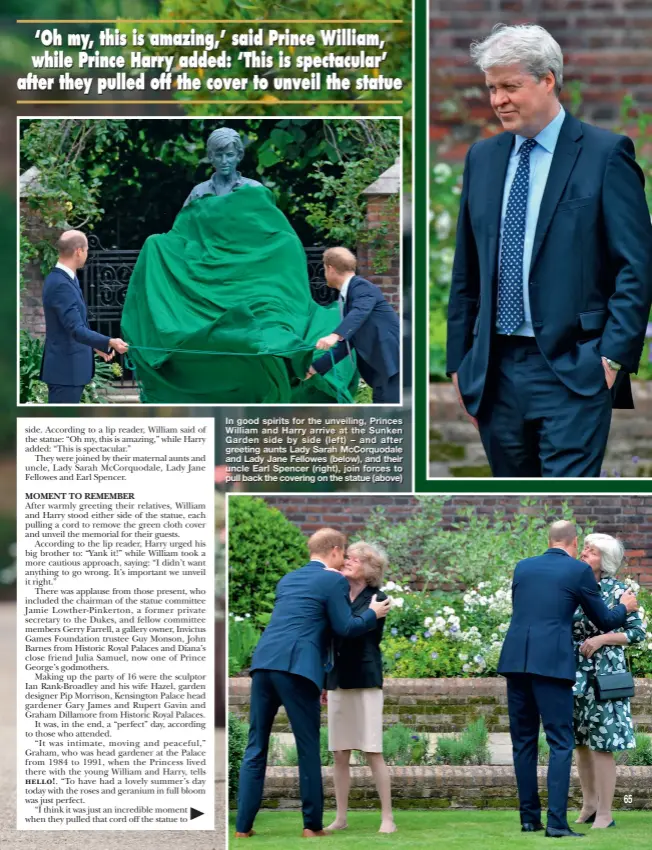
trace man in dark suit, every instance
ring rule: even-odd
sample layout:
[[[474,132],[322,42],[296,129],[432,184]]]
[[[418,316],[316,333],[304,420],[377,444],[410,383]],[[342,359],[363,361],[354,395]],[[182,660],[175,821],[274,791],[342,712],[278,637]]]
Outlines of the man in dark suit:
[[[629,138],[584,123],[564,111],[558,99],[563,79],[563,57],[558,43],[539,26],[499,27],[484,41],[471,47],[471,55],[485,74],[491,103],[506,132],[471,145],[466,158],[448,314],[447,370],[457,390],[461,405],[478,429],[494,476],[516,477],[600,476],[613,407],[633,407],[629,375],[638,370],[652,298],[652,228],[644,192],[644,179]]]
[[[125,353],[129,346],[119,338],[111,338],[93,331],[88,327],[86,306],[77,277],[77,271],[85,265],[88,252],[87,237],[80,231],[70,230],[63,233],[57,243],[59,258],[55,267],[45,280],[42,296],[46,328],[46,335],[40,373],[40,377],[48,386],[48,403],[79,404],[85,384],[90,382],[94,374],[93,348],[105,361],[112,360],[115,351]]]
[[[541,721],[550,749],[548,772],[548,814],[546,834],[552,837],[577,836],[568,828],[567,807],[572,756],[574,746],[572,689],[576,679],[576,669],[572,638],[572,621],[575,610],[581,606],[591,621],[603,632],[623,626],[628,613],[637,608],[636,596],[629,591],[623,594],[618,605],[610,610],[604,603],[590,566],[576,559],[578,549],[577,532],[572,522],[560,521],[552,524],[549,531],[549,549],[543,555],[519,561],[514,572],[512,589],[513,613],[500,656],[498,673],[507,677],[508,708],[522,827],[525,832],[542,830],[541,807],[537,786],[538,737]]]
[[[332,634],[353,637],[375,628],[377,620],[388,614],[390,602],[373,599],[368,610],[360,616],[352,615],[348,582],[338,571],[344,563],[345,535],[325,527],[312,535],[308,542],[310,561],[307,565],[284,576],[277,585],[275,604],[271,619],[254,652],[251,668],[252,677],[249,737],[240,772],[236,837],[249,837],[262,799],[269,740],[273,722],[279,707],[283,705],[287,713],[297,746],[304,829],[303,837],[320,837],[330,834],[323,830],[323,797],[319,739],[321,690],[324,686]]]
[[[400,323],[397,313],[385,299],[378,287],[355,273],[357,263],[355,255],[346,248],[336,247],[324,251],[323,260],[327,286],[338,290],[342,320],[333,333],[320,339],[316,345],[317,349],[327,351],[334,347],[332,354],[326,354],[316,360],[306,374],[306,380],[316,373],[325,374],[331,367],[349,354],[352,348],[356,350],[358,369],[363,379],[372,389],[372,402],[398,404],[400,399]]]

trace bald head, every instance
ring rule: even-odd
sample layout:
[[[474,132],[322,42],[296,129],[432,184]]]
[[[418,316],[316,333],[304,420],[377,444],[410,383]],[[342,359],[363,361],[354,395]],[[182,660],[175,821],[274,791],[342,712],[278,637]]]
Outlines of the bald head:
[[[59,262],[75,272],[79,269],[83,267],[86,261],[88,252],[88,242],[85,234],[77,230],[69,230],[62,233],[57,241],[56,245],[59,256]]]
[[[577,530],[574,524],[565,520],[560,520],[551,524],[549,530],[549,546],[552,548],[561,548],[568,552],[573,557],[577,557]]]

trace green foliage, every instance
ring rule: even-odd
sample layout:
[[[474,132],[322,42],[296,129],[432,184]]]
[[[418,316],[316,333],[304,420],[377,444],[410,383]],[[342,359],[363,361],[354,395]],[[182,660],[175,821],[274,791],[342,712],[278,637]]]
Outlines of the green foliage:
[[[364,242],[373,244],[381,271],[398,249],[398,238],[387,238],[396,231],[399,218],[396,199],[389,199],[387,220],[372,231],[366,229],[366,200],[360,193],[388,167],[399,154],[400,129],[398,121],[373,121],[348,117],[334,121],[309,118],[185,119],[119,121],[117,129],[104,138],[85,142],[74,162],[78,175],[102,216],[92,219],[102,244],[139,249],[148,235],[169,230],[193,185],[209,178],[214,171],[206,156],[206,140],[214,129],[226,125],[240,132],[245,142],[245,156],[238,169],[246,176],[258,178],[273,193],[277,204],[290,221],[304,244],[312,244],[320,238],[333,243],[343,241],[352,249]],[[64,134],[68,125],[60,121],[52,129],[43,122],[32,122],[23,135],[23,168],[33,164],[33,147],[57,143],[57,133]],[[50,243],[45,239],[38,258],[45,264],[43,249]],[[315,215],[315,222],[308,221],[309,214]],[[42,180],[52,181],[47,172]],[[37,241],[34,233],[29,246]]]
[[[41,339],[32,336],[23,329],[20,333],[20,404],[41,404],[46,403],[48,394],[47,387],[39,378],[43,349],[43,343]]]
[[[249,496],[239,496],[229,499],[229,532],[228,536],[229,556],[229,610],[235,615],[251,614],[255,623],[262,626],[267,624],[273,608],[276,585],[283,575],[308,563],[308,550],[304,535],[280,511],[267,505],[263,499]]]
[[[540,728],[539,732],[538,743],[538,764],[543,765],[547,765],[549,760],[550,750],[544,731]]]
[[[429,744],[428,737],[398,723],[383,731],[383,753],[386,763],[390,765],[422,765],[431,763],[432,759],[429,753]],[[273,759],[270,754],[270,762],[286,766],[298,766],[298,756],[296,746],[280,744],[278,754],[275,749]],[[320,727],[320,757],[322,766],[331,766],[334,762],[333,752],[328,749],[328,731],[326,727]],[[356,751],[352,759],[352,763],[363,765],[367,763],[363,753]],[[270,753],[272,749],[270,744]]]
[[[460,508],[454,521],[446,529],[443,519],[443,509],[450,496],[416,496],[417,506],[406,519],[397,522],[393,515],[387,515],[382,506],[376,507],[358,536],[363,539],[374,539],[387,550],[390,566],[386,578],[403,581],[423,580],[425,589],[442,589],[454,584],[467,586],[509,575],[518,560],[543,552],[547,547],[547,527],[553,519],[573,519],[572,509],[564,502],[561,513],[536,499],[527,497],[521,500],[521,511],[510,518],[499,508],[491,515],[478,513],[475,506]],[[593,530],[593,523],[583,528],[577,527],[581,536]]]
[[[450,765],[475,765],[490,764],[490,753],[488,743],[488,733],[484,719],[481,717],[466,728],[461,734],[448,737],[438,737],[437,743],[435,763]]]
[[[387,764],[402,766],[413,765],[413,766],[430,764],[431,758],[429,752],[429,740],[427,736],[416,732],[400,723],[396,723],[383,732],[383,755]]]
[[[72,119],[25,119],[21,124],[21,170],[34,167],[39,171],[24,189],[23,195],[31,214],[21,216],[21,241],[29,244],[21,244],[21,280],[23,280],[27,262],[38,261],[44,274],[50,269],[56,256],[52,243],[51,232],[70,228],[91,229],[104,213],[99,197],[103,179],[110,174],[108,160],[115,155],[115,142],[120,142],[126,134],[126,123],[120,120]],[[86,169],[86,158],[89,148],[93,148],[104,161],[92,169]]]
[[[471,675],[470,671],[464,671],[463,667],[475,650],[468,642],[456,640],[442,634],[437,634],[427,639],[420,635],[414,643],[409,638],[397,637],[386,638],[381,645],[384,669],[387,675],[393,678],[425,678],[466,677]]]
[[[320,727],[320,758],[322,766],[331,766],[334,762],[334,756],[332,751],[328,747],[328,731],[326,727]],[[286,745],[280,744],[279,764],[287,766],[294,767],[298,766],[298,753],[295,745]]]
[[[233,676],[239,673],[249,666],[253,652],[261,634],[252,623],[249,615],[242,617],[231,615],[229,619],[228,642],[228,660],[229,676]]]
[[[371,404],[373,397],[373,390],[361,379],[357,389],[354,400],[356,404]]]
[[[652,677],[652,636],[652,626],[648,620],[652,615],[652,590],[642,587],[636,591],[640,612],[646,627],[646,638],[642,641],[628,646],[625,650],[626,656],[630,664],[633,675],[640,677]]]
[[[458,164],[451,165],[441,162],[433,166],[431,185],[430,265],[429,328],[430,360],[430,371],[431,379],[446,380],[446,320],[455,245],[455,237],[462,182],[462,166]]]
[[[652,737],[646,733],[635,733],[636,749],[619,751],[616,755],[616,761],[620,764],[625,764],[631,766],[652,766]]]
[[[246,748],[248,735],[248,728],[247,724],[231,712],[228,712],[228,791],[230,800],[234,801],[237,796],[240,768],[243,756]]]
[[[397,678],[468,677],[496,675],[501,648],[511,617],[511,580],[509,576],[497,577],[462,592],[435,592],[415,593],[390,581],[383,588],[393,601],[381,646],[386,676]],[[652,640],[652,632],[647,631],[645,640],[626,649],[633,674],[638,677],[652,677],[652,663],[649,650]],[[633,583],[633,589],[637,592],[645,630],[649,628],[645,618],[652,607],[652,592]]]
[[[43,341],[37,337],[32,337],[28,331],[20,330],[20,403],[27,404],[46,404],[48,393],[47,386],[39,377],[44,345]],[[108,388],[114,379],[122,376],[122,369],[118,363],[95,359],[95,374],[90,384],[85,387],[81,399],[82,404],[96,404],[105,403],[106,399],[103,394]]]
[[[383,221],[379,227],[369,228],[366,221],[367,203],[363,191],[394,163],[400,152],[398,122],[375,122],[362,120],[358,122],[327,122],[325,127],[331,146],[336,153],[340,168],[335,170],[331,161],[323,160],[314,163],[315,176],[322,188],[313,194],[315,200],[304,204],[308,212],[307,221],[329,242],[346,246],[354,250],[358,244],[370,244],[376,254],[374,272],[381,273],[389,268],[393,257],[398,256],[400,239],[397,229],[399,218],[399,194],[388,197]],[[354,139],[357,143],[353,149],[351,143]]]
[[[351,82],[351,91],[344,94],[343,99],[356,99],[358,114],[387,115],[404,114],[410,120],[412,95],[411,6],[406,0],[351,0],[344,4],[328,0],[289,0],[271,5],[267,0],[192,0],[163,0],[158,15],[158,21],[186,19],[240,19],[246,23],[227,26],[228,35],[246,32],[252,24],[269,18],[295,20],[388,20],[403,19],[404,25],[377,24],[372,27],[357,27],[364,32],[378,32],[386,43],[387,58],[380,69],[383,77],[397,77],[405,81],[401,91],[384,92],[355,90],[355,78],[360,73],[355,71],[340,71],[340,76],[346,76]],[[278,77],[307,78],[308,74],[295,68],[284,70],[268,70],[263,75],[271,86],[264,92],[248,89],[230,96],[228,92],[219,94],[219,103],[211,104],[216,95],[204,86],[200,91],[176,92],[175,96],[189,114],[204,115],[212,111],[225,115],[266,115],[272,103],[276,114],[295,114],[308,111],[314,115],[350,115],[351,106],[317,102],[312,107],[292,105],[293,100],[323,100],[334,97],[326,91],[322,71],[322,90],[279,91],[274,89],[274,79]],[[322,45],[318,37],[316,45],[286,49],[294,58],[332,53],[338,56],[350,54],[352,48]],[[233,76],[252,77],[252,72],[238,56],[237,51],[232,51],[233,63],[229,73]],[[193,48],[153,48],[152,54],[192,54]],[[292,24],[292,31],[316,34],[321,27],[314,24]],[[171,25],[154,22],[150,26],[141,25],[141,32],[169,31]],[[223,76],[223,71],[218,68],[206,70],[201,76],[205,84],[208,79]],[[401,100],[399,105],[364,104],[368,100]],[[276,60],[281,49],[274,45],[265,47],[266,54]],[[131,24],[123,24],[120,28],[130,35]],[[230,99],[241,101],[249,97],[249,102],[229,103]],[[408,139],[411,130],[405,128]],[[191,104],[190,100],[205,102]]]
[[[106,363],[103,359],[95,358],[95,373],[91,382],[85,386],[80,403],[85,404],[103,404],[107,402],[106,392],[113,382],[113,380],[122,376],[122,369],[119,363],[114,361]]]

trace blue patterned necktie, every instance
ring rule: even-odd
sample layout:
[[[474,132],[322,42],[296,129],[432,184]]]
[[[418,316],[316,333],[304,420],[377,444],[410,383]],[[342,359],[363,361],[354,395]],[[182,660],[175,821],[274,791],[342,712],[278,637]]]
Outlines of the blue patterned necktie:
[[[500,331],[505,334],[513,334],[524,321],[523,276],[523,261],[530,168],[530,153],[537,143],[534,139],[527,139],[522,144],[519,151],[519,162],[510,191],[503,228],[499,275],[497,319]]]

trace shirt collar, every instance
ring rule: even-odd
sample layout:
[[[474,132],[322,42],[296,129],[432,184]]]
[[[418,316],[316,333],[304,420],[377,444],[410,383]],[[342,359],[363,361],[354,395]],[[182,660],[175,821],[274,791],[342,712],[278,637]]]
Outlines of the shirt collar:
[[[61,262],[57,262],[55,268],[61,269],[63,271],[74,281],[76,280],[76,273],[68,267]]]
[[[316,557],[311,557],[311,562],[316,562],[322,565],[324,568],[327,567],[327,564],[320,559]]]
[[[340,290],[340,298],[344,301],[346,301],[349,285],[351,280],[356,274],[352,273],[342,286]]]
[[[560,109],[557,115],[533,139],[548,152],[553,155],[557,142],[566,114],[564,108],[560,105]],[[515,135],[515,144],[514,151],[518,152],[526,137]]]

